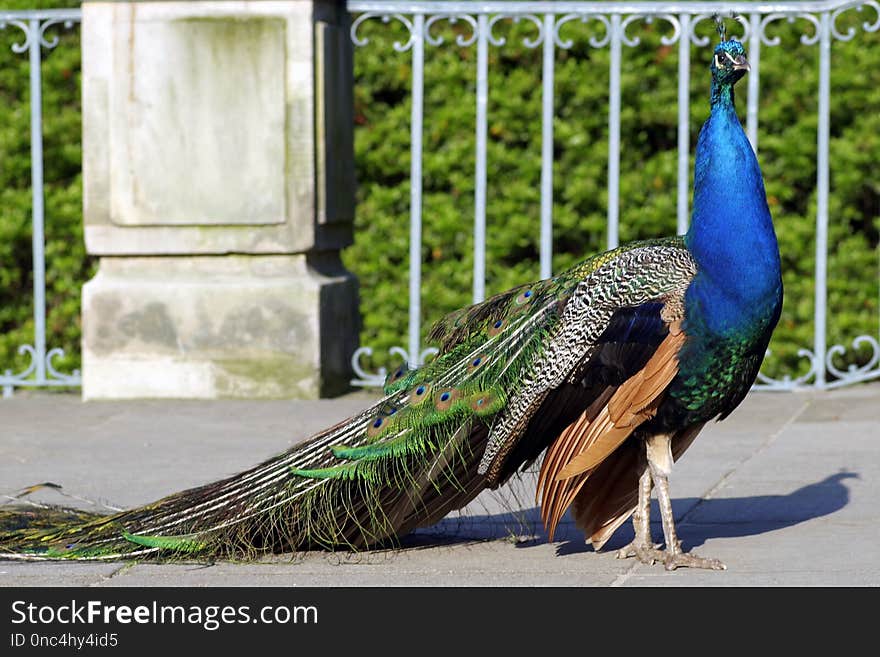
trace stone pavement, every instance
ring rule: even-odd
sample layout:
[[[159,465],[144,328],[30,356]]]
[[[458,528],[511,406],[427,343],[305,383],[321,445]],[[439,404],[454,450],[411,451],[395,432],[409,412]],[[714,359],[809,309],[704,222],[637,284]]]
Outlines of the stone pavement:
[[[831,392],[753,393],[728,420],[707,427],[673,470],[671,489],[679,531],[686,548],[723,560],[729,568],[722,573],[683,569],[674,572],[614,557],[614,551],[632,539],[628,522],[600,553],[594,553],[566,520],[553,543],[547,543],[534,506],[534,472],[498,492],[486,492],[464,510],[410,536],[400,549],[357,554],[316,552],[275,557],[257,563],[179,564],[119,563],[24,563],[0,561],[0,586],[814,586],[880,586],[880,384],[874,383]],[[171,492],[232,474],[267,458],[316,431],[365,407],[373,397],[364,392],[321,401],[172,401],[82,402],[77,395],[23,392],[0,402],[0,504],[28,485],[48,481],[63,485],[63,494],[49,490],[34,495],[37,499],[66,504],[97,503],[117,508],[146,503]],[[655,539],[661,536],[659,524],[654,522]]]

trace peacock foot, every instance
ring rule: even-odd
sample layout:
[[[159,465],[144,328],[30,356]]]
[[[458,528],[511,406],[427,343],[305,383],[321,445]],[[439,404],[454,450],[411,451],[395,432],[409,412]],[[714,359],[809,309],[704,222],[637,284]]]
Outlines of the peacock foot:
[[[659,549],[661,544],[652,544],[652,542],[636,539],[626,546],[618,550],[616,554],[616,559],[623,559],[635,557],[643,564],[651,565],[658,561],[663,561],[665,553]]]
[[[671,571],[681,567],[697,568],[713,570],[726,570],[726,565],[717,559],[711,558],[700,557],[692,553],[678,552],[666,552],[664,557],[658,560],[663,562],[666,570]]]
[[[726,570],[726,565],[717,559],[700,557],[692,553],[683,552],[679,546],[673,551],[659,549],[661,544],[653,544],[637,539],[617,551],[616,558],[623,559],[634,557],[643,564],[650,565],[661,562],[667,570],[671,571],[682,567],[697,568],[713,570]]]

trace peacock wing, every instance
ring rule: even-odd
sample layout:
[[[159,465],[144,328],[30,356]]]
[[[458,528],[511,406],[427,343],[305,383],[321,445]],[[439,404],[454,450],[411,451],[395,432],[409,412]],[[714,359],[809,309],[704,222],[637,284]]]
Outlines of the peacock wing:
[[[669,239],[634,243],[607,253],[569,273],[577,282],[529,360],[521,364],[515,384],[508,389],[506,405],[493,424],[478,471],[486,475],[491,483],[500,482],[530,451],[533,457],[535,447],[545,447],[551,439],[540,435],[548,430],[548,416],[562,408],[597,409],[611,402],[616,420],[630,405],[646,404],[646,397],[659,395],[673,375],[675,367],[668,356],[675,354],[683,338],[677,337],[661,351],[667,356],[656,358],[648,371],[638,376],[647,377],[643,385],[630,384],[619,395],[615,389],[643,369],[663,343],[670,326],[683,316],[683,295],[697,268],[681,239]],[[510,454],[517,454],[514,463],[509,463]],[[562,428],[566,427],[574,418],[569,417]]]

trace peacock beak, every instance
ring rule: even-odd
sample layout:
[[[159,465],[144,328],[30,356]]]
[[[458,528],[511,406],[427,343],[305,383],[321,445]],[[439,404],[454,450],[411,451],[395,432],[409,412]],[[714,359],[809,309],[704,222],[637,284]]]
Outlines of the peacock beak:
[[[749,63],[744,55],[740,55],[732,60],[734,70],[739,70],[750,71],[750,67]]]

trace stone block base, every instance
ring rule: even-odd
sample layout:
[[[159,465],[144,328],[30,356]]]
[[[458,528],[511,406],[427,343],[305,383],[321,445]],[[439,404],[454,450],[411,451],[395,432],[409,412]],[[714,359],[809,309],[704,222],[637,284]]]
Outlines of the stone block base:
[[[97,275],[83,287],[83,399],[180,398],[200,399],[233,398],[314,398],[339,394],[349,389],[351,355],[356,348],[359,325],[356,280],[335,257],[306,255],[102,258]]]

